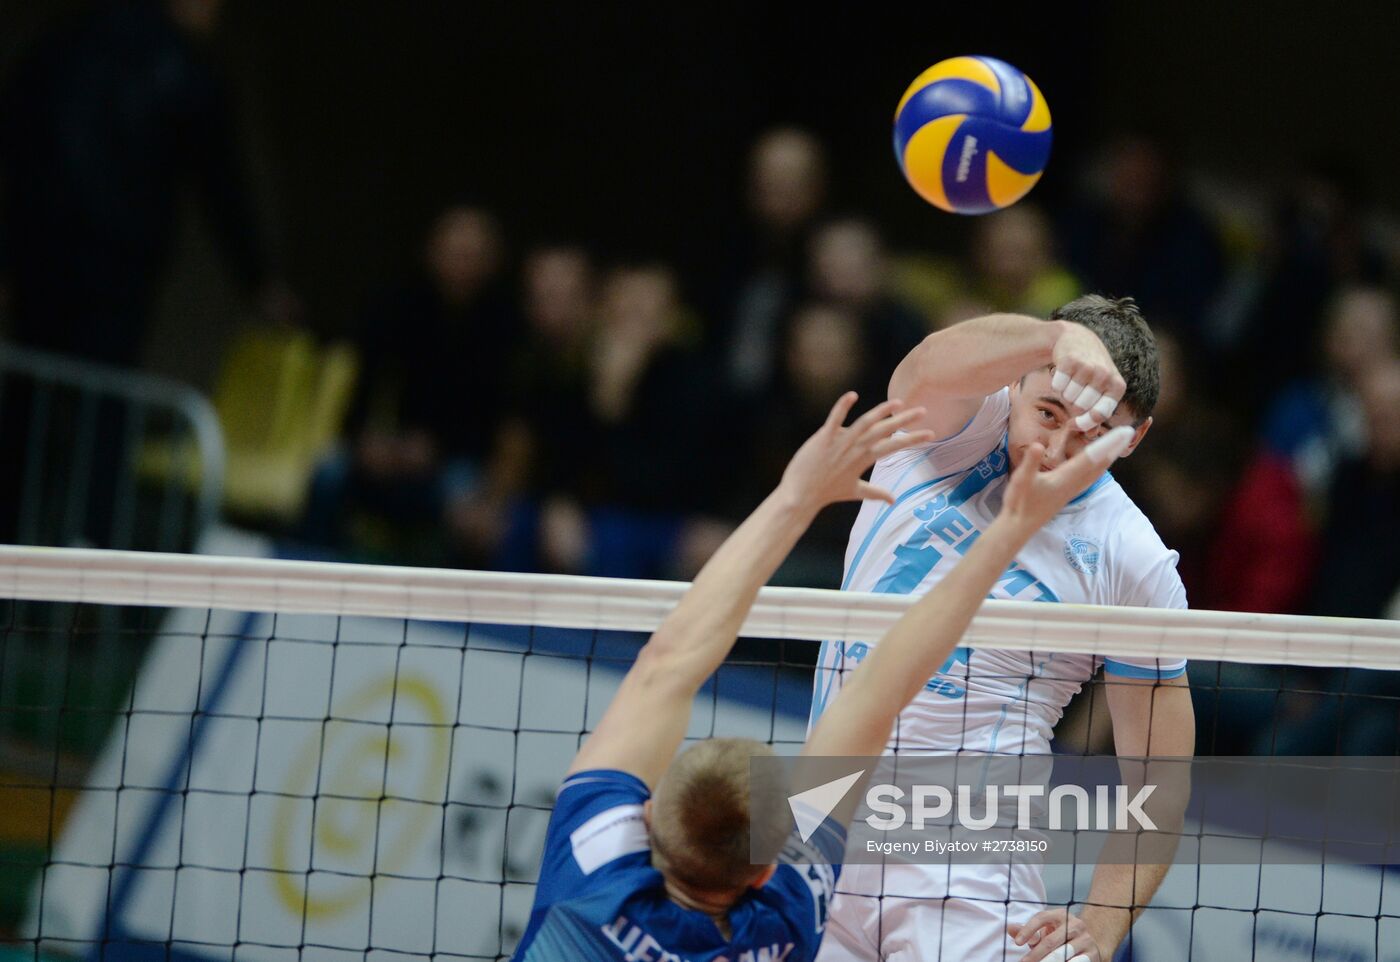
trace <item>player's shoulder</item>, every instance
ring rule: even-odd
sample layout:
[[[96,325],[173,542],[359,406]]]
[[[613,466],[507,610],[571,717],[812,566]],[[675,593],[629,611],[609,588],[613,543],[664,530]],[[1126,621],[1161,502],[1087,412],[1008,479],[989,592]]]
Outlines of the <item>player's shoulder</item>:
[[[571,774],[562,784],[556,799],[549,830],[549,844],[569,853],[583,875],[590,875],[599,868],[626,856],[649,853],[650,845],[643,807],[650,795],[649,789],[638,777],[629,773],[610,769],[590,769]]]
[[[914,469],[929,477],[922,480],[954,474],[968,469],[999,447],[1005,434],[1010,412],[1010,388],[1004,388],[986,397],[971,418],[955,433],[926,445],[896,451],[877,462],[872,477],[879,483],[888,483],[893,475],[903,475]]]
[[[1168,550],[1151,521],[1112,475],[1108,472],[1085,495],[1073,502],[1061,517],[1077,528],[1092,532],[1125,552],[1125,560],[1143,555],[1163,554]]]
[[[1114,583],[1131,582],[1141,578],[1146,571],[1175,555],[1165,545],[1148,518],[1110,474],[1105,474],[1089,491],[1072,501],[1046,529],[1065,539],[1064,551],[1067,562],[1082,574],[1099,580],[1101,571]]]
[[[1104,587],[1110,591],[1104,602],[1112,604],[1146,604],[1163,607],[1184,607],[1184,597],[1176,570],[1179,553],[1166,545],[1149,518],[1110,474],[1100,488],[1092,493],[1092,504],[1071,521],[1066,550],[1067,555],[1090,557],[1097,552],[1109,578]]]
[[[567,800],[569,804],[577,805],[599,800],[606,801],[632,801],[640,803],[650,798],[650,789],[637,775],[617,769],[582,769],[569,774],[561,785],[557,796],[559,803]]]

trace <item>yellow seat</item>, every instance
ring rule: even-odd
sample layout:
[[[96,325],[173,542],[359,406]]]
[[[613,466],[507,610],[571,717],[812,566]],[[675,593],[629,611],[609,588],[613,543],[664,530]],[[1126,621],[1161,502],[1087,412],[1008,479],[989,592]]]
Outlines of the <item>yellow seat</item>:
[[[349,344],[319,345],[310,333],[269,327],[250,327],[235,337],[222,366],[213,399],[224,433],[226,452],[223,508],[229,515],[248,520],[289,525],[301,516],[314,467],[334,446],[344,420],[358,371],[358,356]],[[143,475],[167,477],[181,464],[197,470],[196,458],[186,445],[154,442],[147,445],[141,460]],[[196,471],[178,472],[192,479]]]

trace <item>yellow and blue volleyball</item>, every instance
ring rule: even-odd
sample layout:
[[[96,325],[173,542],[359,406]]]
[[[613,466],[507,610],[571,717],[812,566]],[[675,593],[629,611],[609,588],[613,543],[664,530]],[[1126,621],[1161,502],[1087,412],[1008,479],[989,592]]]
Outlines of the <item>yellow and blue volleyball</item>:
[[[1044,97],[1028,76],[1005,62],[986,56],[964,56],[941,61],[923,72],[907,89],[895,110],[894,143],[897,159],[908,182],[925,200],[943,210],[963,214],[983,214],[1007,207],[1023,197],[1038,181],[1048,161],[1052,138],[1050,113]]]

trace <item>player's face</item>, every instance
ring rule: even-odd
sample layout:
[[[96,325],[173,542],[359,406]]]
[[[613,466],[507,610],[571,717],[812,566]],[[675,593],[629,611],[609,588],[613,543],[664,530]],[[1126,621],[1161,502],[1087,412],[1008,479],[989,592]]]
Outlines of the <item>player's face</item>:
[[[1046,452],[1041,470],[1051,470],[1075,455],[1078,451],[1112,427],[1135,424],[1135,415],[1121,406],[1107,423],[1081,432],[1074,423],[1074,417],[1051,386],[1051,372],[1047,369],[1029,373],[1019,385],[1013,385],[1011,391],[1012,406],[1008,433],[1008,449],[1012,467],[1019,465],[1022,455],[1031,444],[1038,442],[1044,446]],[[1136,446],[1152,423],[1149,417],[1139,428],[1128,450],[1129,454]]]

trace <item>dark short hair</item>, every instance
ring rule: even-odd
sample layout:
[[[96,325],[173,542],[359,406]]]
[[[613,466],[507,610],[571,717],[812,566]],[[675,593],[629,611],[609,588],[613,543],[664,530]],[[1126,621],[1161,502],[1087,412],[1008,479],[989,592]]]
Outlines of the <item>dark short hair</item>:
[[[1090,293],[1074,300],[1053,311],[1051,318],[1080,324],[1092,331],[1100,338],[1127,385],[1121,403],[1129,407],[1138,422],[1152,415],[1160,393],[1160,375],[1158,354],[1155,337],[1132,297],[1112,298]]]

